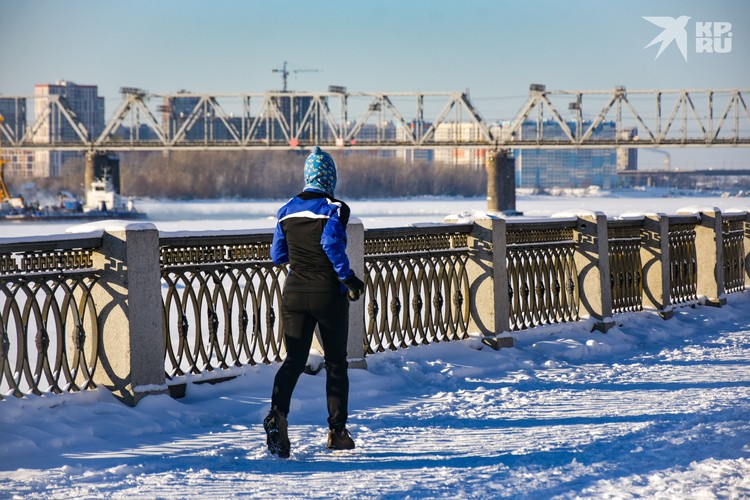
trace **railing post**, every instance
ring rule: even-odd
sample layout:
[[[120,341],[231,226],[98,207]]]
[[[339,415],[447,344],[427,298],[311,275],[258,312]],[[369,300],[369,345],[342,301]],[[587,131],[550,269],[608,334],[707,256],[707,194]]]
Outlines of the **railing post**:
[[[744,282],[746,290],[750,288],[750,210],[745,212],[745,216],[743,232],[744,264]]]
[[[365,321],[365,303],[364,296],[355,302],[350,302],[347,356],[349,368],[366,369],[365,350],[364,344],[366,336]],[[352,216],[347,225],[347,255],[349,259],[351,268],[359,278],[365,281],[365,269],[364,256],[365,252],[364,235],[364,226],[360,220]]]
[[[615,325],[612,315],[612,292],[609,260],[607,219],[605,214],[601,212],[579,215],[575,232],[576,245],[575,256],[575,262],[579,274],[578,279],[580,303],[583,312],[594,320],[593,329],[605,332]]]
[[[92,291],[92,296],[99,314],[97,319],[101,338],[99,349],[99,360],[94,379],[96,383],[110,389],[118,399],[131,406],[136,405],[145,395],[166,392],[164,360],[165,355],[159,259],[159,235],[154,225],[149,223],[115,223],[105,228],[100,249],[93,254],[94,267],[99,270],[100,277]]]
[[[502,332],[510,332],[508,282],[506,259],[507,241],[505,220],[500,218],[474,219],[472,231],[468,238],[469,258],[466,268],[469,281],[470,296],[469,297],[470,311],[469,332],[478,332],[483,336],[483,343],[495,349],[502,347],[510,347],[514,344],[511,336],[498,337]]]
[[[643,225],[643,235],[640,252],[643,270],[643,308],[654,308],[663,319],[670,319],[673,315],[670,290],[671,286],[670,279],[669,247],[669,220],[666,214],[646,214]]]
[[[695,227],[696,235],[695,245],[696,249],[697,267],[696,294],[703,304],[711,306],[720,307],[726,303],[726,298],[724,292],[723,234],[722,227],[722,215],[719,208],[715,207],[709,209],[700,209],[700,223]],[[688,210],[680,210],[677,214],[694,213]]]

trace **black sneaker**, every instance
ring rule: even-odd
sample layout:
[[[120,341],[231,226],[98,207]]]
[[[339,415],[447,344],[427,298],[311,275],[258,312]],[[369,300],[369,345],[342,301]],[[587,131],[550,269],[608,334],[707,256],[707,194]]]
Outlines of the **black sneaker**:
[[[338,430],[329,430],[327,442],[327,448],[335,450],[349,450],[355,448],[355,444],[349,431],[345,428]]]
[[[282,458],[288,458],[290,455],[290,442],[288,436],[288,425],[286,417],[282,413],[277,410],[271,410],[263,422],[264,429],[267,435],[267,446],[270,453],[275,454]]]

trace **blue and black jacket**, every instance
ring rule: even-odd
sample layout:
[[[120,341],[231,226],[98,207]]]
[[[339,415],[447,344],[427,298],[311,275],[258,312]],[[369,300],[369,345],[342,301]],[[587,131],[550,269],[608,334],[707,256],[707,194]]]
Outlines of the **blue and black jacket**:
[[[353,275],[346,252],[346,226],[349,220],[350,210],[346,204],[320,191],[310,189],[304,191],[290,200],[278,210],[277,217],[278,221],[275,229],[271,251],[271,258],[276,265],[290,263],[290,271],[284,287],[284,291],[346,293],[346,288],[341,282]]]

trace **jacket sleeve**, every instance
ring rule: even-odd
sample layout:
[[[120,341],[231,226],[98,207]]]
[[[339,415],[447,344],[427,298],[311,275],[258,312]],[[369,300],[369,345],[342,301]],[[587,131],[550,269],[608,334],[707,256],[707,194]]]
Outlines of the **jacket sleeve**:
[[[277,266],[289,262],[288,247],[287,242],[280,222],[277,223],[274,233],[270,254],[272,260]]]
[[[346,253],[347,239],[344,227],[339,218],[338,213],[334,213],[327,222],[323,230],[321,237],[321,246],[331,262],[338,278],[342,281],[352,276],[355,273],[350,269],[350,265],[348,257]]]

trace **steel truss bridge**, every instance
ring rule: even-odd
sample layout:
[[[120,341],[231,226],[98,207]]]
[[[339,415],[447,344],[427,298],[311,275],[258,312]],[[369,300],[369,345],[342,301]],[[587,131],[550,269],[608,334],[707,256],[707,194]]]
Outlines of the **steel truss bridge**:
[[[531,85],[529,95],[512,120],[488,123],[465,92],[426,93],[351,93],[342,88],[331,87],[328,92],[270,92],[255,94],[153,94],[137,88],[122,88],[122,102],[99,134],[92,133],[62,95],[28,97],[35,103],[35,118],[29,127],[7,120],[0,122],[0,141],[5,148],[82,151],[146,151],[288,149],[319,145],[332,149],[484,149],[646,147],[750,146],[750,115],[746,100],[748,89],[706,90],[627,90],[623,87],[600,91],[547,91],[544,85]],[[20,102],[27,97],[11,97]]]

